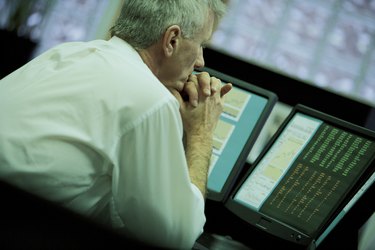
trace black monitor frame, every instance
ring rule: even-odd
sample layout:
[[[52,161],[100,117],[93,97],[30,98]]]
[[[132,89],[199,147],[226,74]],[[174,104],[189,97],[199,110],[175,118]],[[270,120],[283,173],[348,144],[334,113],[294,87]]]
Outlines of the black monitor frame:
[[[298,104],[296,105],[291,113],[271,139],[257,159],[251,167],[247,171],[236,185],[226,202],[225,207],[242,220],[246,222],[255,224],[258,223],[260,229],[262,226],[260,222],[263,218],[268,227],[278,227],[278,223],[272,223],[270,218],[266,215],[261,215],[254,212],[249,212],[249,208],[234,201],[234,197],[245,181],[259,162],[268,151],[287,125],[289,121],[288,117],[293,117],[297,113],[308,114],[313,112],[314,116],[322,120],[328,124],[332,124],[338,128],[347,129],[354,132],[358,131],[361,135],[373,141],[375,140],[375,132],[340,119],[339,119],[306,106]],[[375,156],[373,156],[371,160],[371,165],[369,165],[364,173],[351,190],[345,199],[341,201],[336,210],[328,219],[328,223],[333,222],[340,212],[360,189],[362,188],[365,183],[371,176],[374,172],[375,168]],[[306,235],[300,234],[293,237],[289,237],[288,241],[301,245],[309,246],[309,244],[313,244],[316,239]],[[364,191],[360,193],[362,194],[369,189],[374,188],[374,187],[368,185]],[[322,228],[316,237],[327,229],[326,228]],[[266,225],[263,230],[267,231]]]

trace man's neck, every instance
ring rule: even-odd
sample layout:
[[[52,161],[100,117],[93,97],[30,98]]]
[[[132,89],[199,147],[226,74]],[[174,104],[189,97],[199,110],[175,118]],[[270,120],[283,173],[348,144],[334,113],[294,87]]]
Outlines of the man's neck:
[[[157,78],[159,74],[160,65],[161,66],[162,64],[162,56],[160,50],[160,49],[157,45],[153,45],[145,49],[138,50],[138,52],[143,61],[150,69]]]

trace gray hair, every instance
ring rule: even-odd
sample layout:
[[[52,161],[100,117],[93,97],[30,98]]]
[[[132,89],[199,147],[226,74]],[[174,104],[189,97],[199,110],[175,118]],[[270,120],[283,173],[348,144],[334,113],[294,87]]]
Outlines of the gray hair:
[[[177,25],[181,28],[183,37],[187,38],[191,38],[202,29],[210,10],[214,15],[214,24],[216,26],[221,18],[225,13],[225,4],[220,0],[125,0],[121,13],[115,24],[110,31],[112,36],[116,36],[126,41],[136,49],[143,49],[148,47],[157,42],[169,26],[173,25]]]

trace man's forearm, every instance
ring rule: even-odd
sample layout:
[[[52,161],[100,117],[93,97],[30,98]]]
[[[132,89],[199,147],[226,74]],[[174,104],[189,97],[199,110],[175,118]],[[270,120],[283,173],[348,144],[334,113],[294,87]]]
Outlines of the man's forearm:
[[[208,136],[200,136],[197,135],[193,136],[187,136],[185,139],[185,143],[186,156],[189,169],[189,172],[192,183],[196,185],[202,193],[203,197],[206,197],[206,192],[208,173],[212,151],[212,137]]]

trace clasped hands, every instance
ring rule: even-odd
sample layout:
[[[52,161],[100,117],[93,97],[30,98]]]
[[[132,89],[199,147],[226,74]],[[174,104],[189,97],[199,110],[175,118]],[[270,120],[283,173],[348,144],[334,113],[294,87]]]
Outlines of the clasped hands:
[[[193,107],[197,107],[200,99],[209,97],[213,96],[217,93],[219,93],[221,98],[232,89],[232,85],[230,84],[221,85],[221,80],[215,77],[210,76],[207,72],[203,72],[196,74],[191,74],[188,80],[185,85],[182,93],[181,93],[185,101],[189,101],[189,102]]]
[[[208,134],[212,134],[218,120],[223,109],[224,101],[223,97],[232,89],[232,84],[229,83],[222,85],[221,80],[215,77],[210,76],[207,72],[201,72],[203,73],[191,74],[185,85],[183,91],[179,92],[174,89],[170,90],[179,102],[180,104],[180,111],[184,125],[184,131],[188,133],[194,131],[198,133],[211,132]]]
[[[228,83],[224,85],[221,84],[221,80],[215,77],[210,76],[207,72],[201,72],[203,73],[191,74],[188,80],[185,84],[184,88],[182,92],[178,92],[178,91],[174,89],[170,89],[170,90],[180,102],[180,105],[183,101],[187,106],[189,102],[192,107],[197,107],[200,99],[209,97],[213,96],[217,93],[220,93],[221,98],[232,89],[232,84]]]

